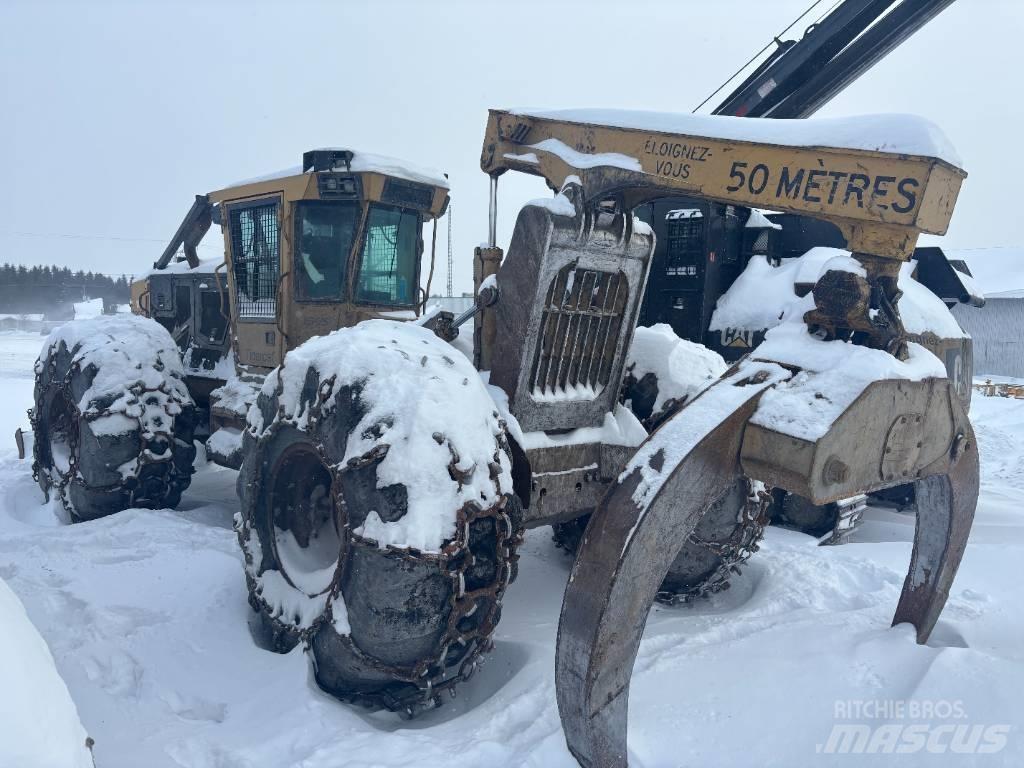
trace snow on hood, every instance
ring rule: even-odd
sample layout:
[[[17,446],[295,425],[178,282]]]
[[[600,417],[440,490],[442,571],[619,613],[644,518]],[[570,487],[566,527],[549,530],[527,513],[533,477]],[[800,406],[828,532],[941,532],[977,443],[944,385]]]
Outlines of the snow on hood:
[[[0,754],[4,766],[23,768],[94,768],[91,752],[86,745],[87,735],[66,685],[57,670],[49,648],[30,621],[21,602],[4,581],[0,579],[0,664],[0,678],[3,682],[3,693],[0,697]]]
[[[728,329],[761,330],[776,327],[786,316],[802,314],[813,308],[813,300],[809,294],[798,298],[795,289],[796,284],[813,285],[826,271],[839,269],[865,275],[864,269],[846,249],[815,247],[800,257],[784,260],[780,266],[774,268],[763,255],[754,256],[730,288],[719,298],[708,329],[720,331]],[[966,335],[941,299],[912,277],[914,261],[901,266],[898,286],[903,293],[897,305],[907,331],[913,334],[931,333],[943,338],[962,338]]]
[[[358,534],[376,540],[381,547],[389,545],[435,552],[455,533],[456,511],[469,501],[488,507],[512,490],[511,463],[502,450],[495,457],[495,438],[503,434],[505,427],[483,381],[467,358],[427,330],[411,324],[384,320],[371,320],[306,342],[286,355],[283,365],[268,376],[261,393],[270,397],[277,389],[280,409],[272,424],[264,424],[258,405],[248,411],[248,425],[257,438],[277,422],[289,422],[303,428],[310,418],[301,397],[310,368],[317,370],[320,382],[331,382],[324,402],[332,402],[342,386],[358,387],[365,414],[349,436],[343,465],[381,445],[390,447],[376,470],[380,487],[402,483],[408,490],[408,512],[396,522],[385,522],[372,510]],[[457,467],[470,474],[461,487],[448,473],[453,458],[450,448],[458,454]],[[490,466],[497,460],[500,470],[495,481],[490,476]]]
[[[449,190],[449,183],[445,174],[438,170],[399,159],[345,148],[317,148],[312,151],[351,151],[353,155],[350,168],[351,172],[375,172],[419,183],[427,184]],[[280,171],[235,182],[230,187],[240,186],[304,174],[301,166],[295,166]],[[331,170],[347,171],[343,164]],[[314,173],[311,169],[306,173]]]
[[[509,113],[556,120],[736,141],[745,141],[795,147],[820,147],[861,150],[934,157],[959,167],[962,161],[952,144],[939,127],[925,118],[907,114],[880,114],[835,118],[777,119],[600,109],[542,110],[523,109],[509,109]]]

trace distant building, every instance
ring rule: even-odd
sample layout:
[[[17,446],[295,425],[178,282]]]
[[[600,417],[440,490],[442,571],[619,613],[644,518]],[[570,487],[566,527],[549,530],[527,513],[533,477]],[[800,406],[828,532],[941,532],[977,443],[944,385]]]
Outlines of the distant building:
[[[1024,378],[1024,260],[1024,247],[994,247],[990,248],[944,249],[950,259],[964,261],[971,272],[977,286],[986,298],[986,306],[979,308],[963,305],[953,306],[952,311],[960,326],[973,337],[973,369],[976,377],[997,376]]]
[[[981,308],[959,305],[953,307],[952,312],[960,324],[973,338],[973,368],[976,376],[992,375],[1024,378],[1024,296],[1024,290],[1010,290],[996,293],[986,293],[986,305]]]
[[[0,314],[0,331],[18,331],[39,333],[43,328],[44,316],[41,314]]]

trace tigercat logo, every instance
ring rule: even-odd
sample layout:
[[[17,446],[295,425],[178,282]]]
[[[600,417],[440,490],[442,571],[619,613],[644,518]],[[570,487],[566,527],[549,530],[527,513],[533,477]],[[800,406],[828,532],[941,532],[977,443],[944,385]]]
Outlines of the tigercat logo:
[[[748,329],[730,328],[725,328],[721,333],[721,342],[722,346],[737,348],[751,348],[753,344],[754,331]]]

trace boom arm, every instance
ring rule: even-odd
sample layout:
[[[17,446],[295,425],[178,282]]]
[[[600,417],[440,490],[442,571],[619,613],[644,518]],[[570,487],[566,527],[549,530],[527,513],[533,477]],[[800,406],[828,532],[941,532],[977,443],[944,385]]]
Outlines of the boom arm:
[[[555,191],[571,180],[579,183],[585,204],[592,206],[612,196],[627,210],[649,199],[674,195],[698,197],[725,203],[797,213],[831,221],[841,229],[851,250],[893,259],[909,259],[920,233],[945,234],[965,171],[938,157],[828,146],[819,125],[807,131],[796,125],[770,121],[762,131],[751,128],[752,121],[700,116],[667,117],[626,113],[599,113],[600,122],[586,122],[587,113],[551,113],[529,114],[491,109],[481,159],[481,168],[494,178],[509,169],[542,176]],[[730,136],[770,136],[773,140],[737,139]],[[642,118],[656,130],[635,127]],[[801,136],[814,146],[793,146]]]
[[[194,202],[166,248],[158,260],[154,264],[154,268],[160,270],[165,269],[178,249],[182,248],[190,267],[195,268],[199,266],[197,247],[211,225],[213,218],[213,207],[207,195],[196,195]]]
[[[837,7],[808,29],[799,41],[778,41],[778,49],[712,111],[717,115],[782,118],[804,118],[811,115],[951,4],[955,0],[897,0],[894,6],[893,0],[844,0]]]

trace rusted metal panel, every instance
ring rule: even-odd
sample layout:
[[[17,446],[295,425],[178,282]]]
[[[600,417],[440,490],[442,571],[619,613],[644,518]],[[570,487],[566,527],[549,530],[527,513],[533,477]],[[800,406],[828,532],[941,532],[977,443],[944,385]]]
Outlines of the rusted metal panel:
[[[502,340],[502,354],[492,357],[490,381],[510,395],[510,409],[525,431],[574,429],[602,424],[605,415],[613,409],[646,278],[654,243],[652,234],[633,230],[631,215],[594,214],[560,215],[545,207],[529,205],[520,211],[507,256],[496,276],[502,297],[493,310],[497,337]]]
[[[890,474],[890,486],[912,474],[917,488],[917,522],[912,560],[893,622],[914,624],[919,643],[925,643],[944,605],[967,542],[978,494],[978,458],[973,433],[960,400],[946,379],[920,382],[877,381],[838,419],[835,429],[817,441],[827,459],[818,461],[819,446],[812,447],[812,471],[826,478],[800,478],[798,471],[783,468],[791,458],[786,446],[749,421],[765,388],[751,387],[750,396],[723,419],[715,413],[714,399],[704,408],[706,393],[668,420],[697,424],[718,423],[673,466],[663,466],[669,451],[657,448],[666,427],[653,434],[641,449],[651,456],[650,465],[664,478],[652,500],[637,492],[644,480],[640,466],[613,486],[593,515],[567,586],[560,621],[556,659],[557,698],[569,749],[586,768],[622,768],[627,765],[626,748],[627,705],[631,672],[650,606],[675,554],[711,504],[743,473],[749,471],[750,445],[757,446],[757,471],[773,471],[776,485],[788,491],[820,489],[823,483],[842,486],[841,495],[850,495],[850,483],[863,482],[859,470],[839,467],[831,450],[845,447],[846,438],[869,448],[858,460],[880,477]],[[912,405],[922,398],[930,409],[915,412]],[[708,391],[730,385],[723,380]],[[760,437],[749,444],[751,433]]]
[[[817,440],[805,440],[753,423],[747,426],[742,449],[742,464],[745,472],[773,487],[783,488],[820,504],[917,480],[945,462],[955,438],[970,427],[954,389],[947,379],[925,379],[921,381],[889,380],[873,382],[834,422],[824,436]]]

